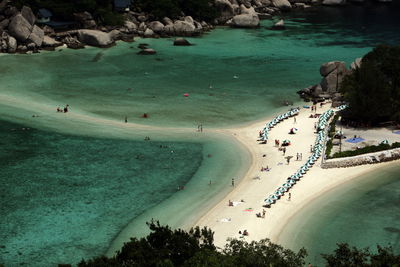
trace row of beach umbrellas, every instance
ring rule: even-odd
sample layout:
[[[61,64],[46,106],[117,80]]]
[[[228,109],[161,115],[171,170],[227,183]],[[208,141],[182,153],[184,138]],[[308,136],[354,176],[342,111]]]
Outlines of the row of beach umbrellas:
[[[314,147],[313,146],[312,155],[308,159],[305,164],[300,167],[297,172],[290,176],[284,184],[282,185],[273,193],[264,200],[264,203],[268,206],[275,203],[282,196],[294,186],[306,173],[314,164],[322,154],[323,147],[326,136],[326,131],[323,131],[326,127],[330,119],[334,113],[333,109],[329,109],[329,110],[323,113],[320,117],[318,123],[318,131]],[[344,105],[337,108],[338,111],[342,110],[347,107]]]
[[[267,141],[268,139],[269,131],[277,124],[282,121],[299,113],[299,108],[294,108],[283,114],[279,115],[272,120],[266,124],[262,131],[261,137],[261,141]]]

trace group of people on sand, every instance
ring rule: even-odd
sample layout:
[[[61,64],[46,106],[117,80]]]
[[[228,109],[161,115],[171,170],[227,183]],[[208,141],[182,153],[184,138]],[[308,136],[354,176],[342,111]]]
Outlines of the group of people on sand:
[[[57,112],[66,113],[69,111],[69,105],[67,104],[64,108],[58,107],[57,108]]]
[[[239,231],[239,235],[240,234],[244,236],[248,236],[249,234],[247,230],[244,230],[242,234],[242,231]]]
[[[267,165],[267,167],[261,167],[261,171],[263,172],[264,171],[270,171],[270,169]]]

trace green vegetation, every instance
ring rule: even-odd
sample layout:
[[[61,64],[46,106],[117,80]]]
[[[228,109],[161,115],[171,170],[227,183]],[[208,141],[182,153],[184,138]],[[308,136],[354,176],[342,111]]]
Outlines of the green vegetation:
[[[295,267],[304,265],[304,259],[306,255],[306,251],[302,249],[297,253],[272,243],[267,239],[256,242],[247,243],[241,240],[232,240],[221,250],[217,249],[213,243],[213,233],[210,229],[197,227],[192,229],[187,232],[180,229],[176,230],[172,230],[167,226],[162,226],[157,222],[152,222],[147,224],[152,232],[146,237],[140,239],[132,238],[130,242],[126,243],[121,250],[117,252],[116,256],[109,258],[103,256],[79,263],[78,267],[111,266],[202,266],[216,266],[237,267],[270,266],[280,266]]]
[[[113,0],[72,0],[68,1],[62,0],[15,0],[14,3],[19,9],[24,5],[30,6],[35,13],[41,8],[45,8],[49,10],[53,13],[54,17],[60,20],[74,20],[73,13],[77,13],[87,11],[91,13],[96,21],[100,24],[107,25],[123,25],[123,19],[122,15],[116,12],[113,12]]]
[[[346,76],[341,86],[341,90],[344,94],[345,100],[349,103],[349,107],[345,114],[346,118],[359,122],[375,125],[380,122],[395,121],[400,122],[400,46],[386,46],[382,45],[375,48],[374,50],[363,57],[361,67],[353,71],[351,75]]]
[[[147,12],[153,15],[155,18],[160,20],[165,17],[173,18],[174,19],[180,16],[182,12],[186,15],[190,15],[196,19],[208,21],[211,21],[216,18],[218,14],[214,6],[214,1],[210,0],[160,0],[156,1],[150,0],[136,0],[133,5],[140,10]]]
[[[398,148],[400,147],[400,143],[398,142],[394,142],[396,143],[392,143],[392,145],[386,144],[382,144],[370,146],[368,146],[352,151],[348,151],[338,152],[333,155],[332,158],[349,157],[355,156],[363,154],[377,152],[390,149]]]
[[[354,247],[350,248],[348,244],[340,243],[342,244],[337,244],[337,249],[331,254],[324,254],[322,255],[326,262],[326,266],[339,267],[380,267],[390,266],[395,267],[400,267],[400,255],[394,255],[392,247],[383,247],[377,246],[377,253],[375,254],[370,252],[368,248],[363,249],[359,249]]]
[[[330,124],[330,126],[328,134],[329,140],[327,141],[325,153],[328,158],[329,158],[329,156],[333,147],[333,140],[336,133],[336,124],[339,117],[340,116],[336,114],[333,118]]]
[[[41,8],[45,8],[51,11],[56,19],[63,20],[74,20],[73,14],[86,11],[90,12],[98,23],[104,25],[123,25],[123,15],[113,11],[113,0],[72,0],[68,1],[62,0],[16,0],[12,3],[19,8],[20,8],[24,5],[30,6],[35,13]],[[216,18],[218,14],[214,6],[214,1],[210,0],[137,0],[133,2],[132,9],[138,11],[143,11],[152,14],[155,19],[161,19],[165,17],[169,17],[173,19],[178,18],[183,13],[200,20],[211,21]]]
[[[79,263],[79,267],[149,266],[164,266],[201,267],[205,266],[212,267],[277,267],[281,266],[290,267],[304,266],[307,254],[304,248],[300,249],[297,253],[272,243],[267,239],[256,242],[247,243],[246,241],[233,239],[221,249],[217,249],[213,243],[213,232],[209,229],[196,227],[186,232],[180,229],[174,231],[167,226],[162,226],[157,222],[152,222],[147,224],[152,232],[146,237],[140,239],[132,238],[130,242],[125,243],[122,249],[112,258],[101,256],[87,261],[83,260]],[[350,248],[347,244],[338,244],[338,248],[331,254],[322,254],[327,266],[338,267],[359,266],[363,267],[394,266],[400,267],[400,255],[395,255],[391,247],[377,247],[377,253],[373,254],[367,249]]]

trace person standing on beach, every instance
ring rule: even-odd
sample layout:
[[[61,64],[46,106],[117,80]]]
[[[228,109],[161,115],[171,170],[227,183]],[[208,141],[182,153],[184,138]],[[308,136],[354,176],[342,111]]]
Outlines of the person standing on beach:
[[[313,151],[313,147],[314,146],[310,145],[310,150],[311,154]]]
[[[286,151],[286,147],[284,147],[283,150],[283,155],[285,155]]]
[[[234,182],[234,178],[232,178],[232,186],[233,188],[235,183]]]
[[[291,201],[291,193],[289,192],[288,202],[289,201]]]
[[[294,118],[294,124],[296,124],[296,117],[292,117]]]

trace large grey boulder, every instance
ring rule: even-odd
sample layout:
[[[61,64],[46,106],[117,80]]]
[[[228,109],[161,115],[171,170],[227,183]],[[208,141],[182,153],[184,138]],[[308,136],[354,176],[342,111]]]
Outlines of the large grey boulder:
[[[135,32],[137,29],[138,28],[136,24],[131,21],[127,20],[127,22],[126,20],[124,24],[125,28],[129,31],[127,32]]]
[[[190,36],[195,34],[196,32],[196,28],[193,24],[186,21],[182,21],[178,20],[173,24],[173,30],[176,35],[186,36]]]
[[[321,66],[320,71],[321,75],[324,76],[324,77],[320,83],[323,91],[328,93],[330,94],[337,93],[340,86],[343,80],[345,75],[347,75],[348,71],[346,67],[344,62],[334,61],[336,62],[330,62],[326,63]]]
[[[215,5],[220,14],[220,20],[225,21],[226,21],[230,19],[235,15],[235,11],[233,5],[232,7],[232,3],[227,0],[215,0]]]
[[[9,19],[3,19],[5,20],[1,20],[0,23],[0,31],[7,28],[10,22]]]
[[[15,15],[8,26],[9,33],[19,41],[23,42],[27,40],[31,33],[33,26],[20,14]]]
[[[280,10],[287,11],[285,10],[290,10],[292,7],[289,1],[287,0],[272,0],[272,5],[280,9]]]
[[[40,28],[37,26],[35,24],[30,35],[27,39],[34,43],[37,47],[40,47],[42,44],[44,36],[44,31]]]
[[[258,16],[249,14],[241,14],[233,17],[231,22],[231,26],[236,27],[251,28],[258,27],[259,25],[259,20]]]
[[[85,44],[98,47],[106,47],[112,45],[114,42],[108,33],[103,32],[96,30],[79,30],[78,33],[78,37],[79,41]]]
[[[322,3],[324,5],[333,6],[338,5],[342,5],[346,4],[346,0],[323,0]]]
[[[325,63],[320,66],[320,75],[322,76],[326,76],[337,68],[337,62],[333,61]]]
[[[332,72],[337,69],[340,69],[340,72],[342,72],[345,70],[346,70],[345,62],[337,61],[333,61],[325,63],[320,66],[320,72],[321,76],[325,76],[324,77],[328,75]]]
[[[154,36],[154,34],[153,30],[152,30],[149,28],[147,28],[144,33],[144,37],[149,38]]]
[[[165,26],[166,25],[173,25],[173,21],[169,18],[168,17],[164,17],[162,20]]]
[[[241,5],[240,8],[240,13],[242,14],[234,16],[227,24],[236,27],[251,28],[258,27],[259,25],[260,20],[257,13],[254,9],[253,7],[247,8],[243,5]]]
[[[44,36],[42,44],[42,46],[47,47],[56,47],[62,45],[62,43],[57,41],[54,39],[48,36]]]
[[[163,24],[159,21],[153,21],[149,23],[148,26],[152,31],[158,33],[164,31],[164,24]]]
[[[24,18],[32,25],[34,25],[34,24],[36,20],[36,18],[32,11],[30,7],[24,6],[23,6],[21,10],[21,13]]]

